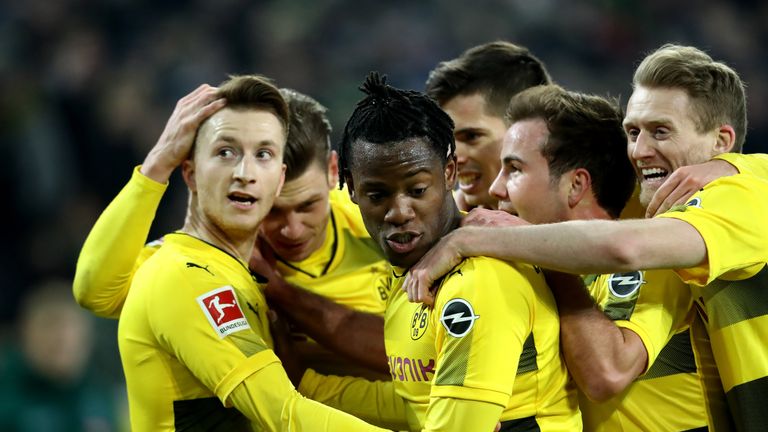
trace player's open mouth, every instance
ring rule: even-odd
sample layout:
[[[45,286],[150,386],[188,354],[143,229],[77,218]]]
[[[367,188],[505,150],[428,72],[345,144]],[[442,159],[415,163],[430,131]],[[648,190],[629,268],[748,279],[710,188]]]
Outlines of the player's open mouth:
[[[458,174],[458,179],[460,183],[460,184],[464,184],[468,185],[473,183],[473,182],[481,177],[481,173],[471,172],[462,172]]]
[[[251,207],[257,200],[256,198],[248,194],[240,192],[233,192],[227,195],[227,196],[230,201],[238,207],[247,208]]]
[[[478,185],[478,181],[481,177],[481,173],[475,172],[460,172],[458,176],[459,185],[460,189],[465,191],[470,190]]]
[[[388,245],[393,251],[400,254],[404,254],[412,251],[417,245],[422,236],[423,235],[413,232],[402,232],[398,233],[390,234],[386,239]]]
[[[653,182],[654,181],[662,181],[668,176],[669,172],[662,168],[642,168],[641,171],[643,177],[643,181]]]

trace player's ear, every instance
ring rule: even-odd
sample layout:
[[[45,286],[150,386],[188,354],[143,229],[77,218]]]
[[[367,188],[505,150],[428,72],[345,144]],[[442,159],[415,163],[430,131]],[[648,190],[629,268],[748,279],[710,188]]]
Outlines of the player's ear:
[[[446,190],[453,190],[455,187],[457,175],[457,159],[455,155],[451,155],[445,165],[445,170],[444,170]]]
[[[736,136],[734,128],[730,125],[726,124],[719,127],[717,133],[717,137],[714,150],[714,155],[730,152],[732,151],[736,141]]]
[[[284,186],[286,169],[287,169],[287,165],[286,164],[282,164],[282,170],[281,168],[280,178],[278,186],[276,190],[275,197],[276,198],[278,197],[281,191],[283,186]]]
[[[190,158],[186,160],[182,163],[182,175],[184,180],[188,187],[191,192],[197,192],[196,186],[195,173],[194,160]]]
[[[339,178],[338,153],[334,150],[332,150],[329,156],[328,164],[327,168],[328,178],[328,183],[330,188],[334,188],[338,184]]]
[[[581,168],[577,168],[562,175],[567,179],[568,187],[568,205],[572,208],[579,204],[583,199],[591,194],[591,176],[588,170]]]

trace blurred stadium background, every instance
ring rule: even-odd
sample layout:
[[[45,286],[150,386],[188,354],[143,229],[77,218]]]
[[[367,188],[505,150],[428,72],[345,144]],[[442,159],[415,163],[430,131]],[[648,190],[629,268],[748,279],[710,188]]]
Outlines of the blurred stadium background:
[[[278,85],[308,93],[328,107],[336,139],[360,94],[356,88],[369,70],[380,70],[397,86],[422,90],[427,74],[439,61],[453,58],[470,46],[500,38],[524,45],[546,63],[553,78],[566,88],[616,97],[626,104],[632,71],[644,54],[668,41],[695,45],[735,68],[748,85],[749,121],[746,152],[768,152],[768,3],[759,1],[579,0],[394,1],[355,0],[277,1],[211,0],[1,0],[0,7],[0,103],[1,180],[10,205],[4,213],[7,243],[0,264],[0,429],[14,430],[3,416],[17,416],[27,394],[5,383],[8,376],[20,377],[19,368],[34,369],[27,357],[9,360],[22,344],[23,325],[31,309],[22,307],[24,299],[42,285],[65,290],[73,274],[79,248],[96,217],[127,180],[158,137],[177,99],[204,82],[216,84],[232,73],[262,73],[275,79]],[[124,403],[114,321],[88,319],[95,332],[73,327],[86,341],[73,344],[91,354],[73,362],[77,377],[53,387],[64,400],[81,391],[87,376],[90,390],[101,389],[101,401],[84,399],[98,421],[88,423],[88,430],[118,430]],[[175,177],[156,220],[153,236],[179,228],[187,198],[179,176]],[[43,406],[25,430],[86,430],[81,427],[51,429],[56,412]],[[96,408],[102,402],[116,403],[117,410]],[[52,329],[65,327],[52,318],[44,321]],[[49,357],[66,355],[51,349]],[[66,352],[68,339],[59,339]]]

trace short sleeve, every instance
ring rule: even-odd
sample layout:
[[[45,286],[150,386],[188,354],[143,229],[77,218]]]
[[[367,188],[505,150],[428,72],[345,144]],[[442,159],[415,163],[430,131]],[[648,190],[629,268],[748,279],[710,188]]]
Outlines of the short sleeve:
[[[740,174],[716,180],[691,197],[685,206],[674,207],[669,211],[656,217],[674,218],[685,221],[694,227],[702,237],[707,247],[707,261],[695,267],[676,270],[684,281],[703,286],[722,276],[728,279],[737,279],[752,276],[768,259],[768,226],[768,183],[748,174]],[[743,272],[748,275],[738,274]]]
[[[487,402],[505,407],[511,395],[523,346],[531,332],[533,317],[533,302],[530,282],[511,267],[499,261],[486,258],[476,258],[467,260],[447,277],[438,294],[434,314],[436,334],[437,368],[431,391],[431,398],[453,398]]]
[[[617,326],[631,330],[641,338],[648,355],[648,368],[652,365],[659,353],[671,338],[685,324],[692,306],[692,299],[689,288],[672,270],[652,270],[631,272],[601,276],[590,290],[594,297],[599,300],[599,305],[609,318],[613,319]]]
[[[219,286],[215,280],[203,280],[186,277],[177,269],[167,268],[162,272],[155,273],[151,295],[147,300],[147,312],[150,325],[155,336],[163,348],[178,359],[204,385],[212,391],[225,403],[230,392],[249,375],[272,363],[280,362],[257,329],[261,327],[246,320],[242,305],[247,304],[233,287]],[[220,307],[226,307],[229,314],[240,314],[242,320],[232,320],[232,328],[216,327],[200,298],[211,292],[219,292]]]

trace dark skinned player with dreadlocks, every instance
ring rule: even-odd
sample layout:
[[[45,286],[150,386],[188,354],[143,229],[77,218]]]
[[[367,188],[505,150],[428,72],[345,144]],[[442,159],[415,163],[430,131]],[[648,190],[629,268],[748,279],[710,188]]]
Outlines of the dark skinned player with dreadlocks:
[[[371,382],[360,378],[323,376],[307,369],[299,387],[303,394],[382,426],[412,430],[491,431],[500,419],[502,430],[580,430],[581,424],[576,397],[559,351],[559,330],[556,306],[540,272],[527,264],[509,263],[482,257],[465,260],[442,280],[434,309],[408,302],[407,295],[400,288],[410,266],[418,261],[440,238],[458,227],[462,216],[451,194],[456,180],[456,162],[452,120],[431,99],[421,93],[401,90],[386,85],[385,79],[372,72],[361,89],[366,95],[347,122],[340,150],[340,168],[353,200],[359,205],[367,230],[394,267],[383,332],[393,382]],[[362,329],[314,326],[314,333],[344,339],[346,332],[358,332]],[[274,282],[270,290],[291,289],[295,301],[301,301],[301,291]],[[369,337],[382,337],[380,328]]]

